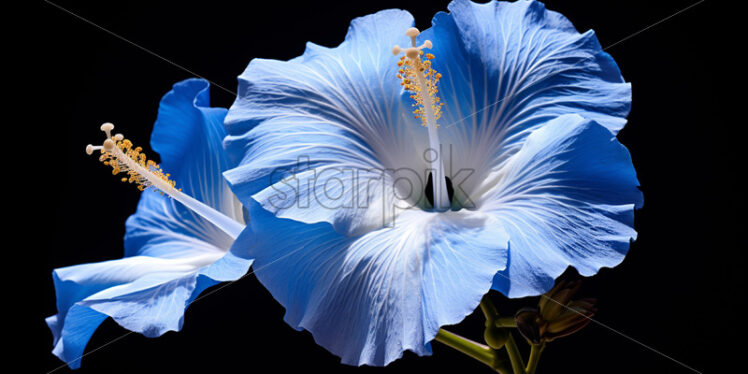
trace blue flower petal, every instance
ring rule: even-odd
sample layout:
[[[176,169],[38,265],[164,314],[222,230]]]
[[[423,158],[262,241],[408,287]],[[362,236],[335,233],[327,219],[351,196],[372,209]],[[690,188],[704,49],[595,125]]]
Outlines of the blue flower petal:
[[[353,20],[344,42],[336,48],[326,48],[309,44],[303,56],[286,62],[254,58],[239,79],[239,94],[226,119],[229,135],[226,140],[227,151],[241,160],[241,166],[224,173],[233,190],[246,206],[253,198],[278,216],[310,223],[331,222],[337,231],[353,235],[382,226],[382,199],[387,200],[386,206],[393,206],[392,193],[381,189],[391,185],[392,176],[382,170],[405,168],[424,170],[425,161],[419,161],[420,153],[412,143],[427,141],[425,130],[412,118],[410,102],[404,101],[396,75],[398,58],[390,53],[394,44],[405,45],[410,42],[403,32],[414,24],[410,13],[398,10],[387,10]],[[381,184],[367,185],[368,180],[384,180]],[[322,183],[307,183],[316,179]]]
[[[74,285],[67,286],[53,272],[53,277],[56,291],[58,314],[46,318],[46,322],[53,334],[53,349],[52,353],[65,362],[73,369],[79,368],[81,364],[81,357],[88,341],[97,328],[109,316],[88,308],[74,304],[85,296],[87,292],[94,293],[103,287],[102,285],[91,287],[88,290]]]
[[[615,61],[601,48],[593,30],[580,34],[562,14],[546,10],[542,3],[530,1],[475,3],[465,0],[456,0],[449,4],[449,13],[440,12],[433,18],[433,27],[423,32],[418,39],[433,41],[433,67],[444,76],[439,83],[439,95],[444,103],[440,131],[442,141],[456,148],[453,162],[459,168],[468,167],[477,170],[476,175],[499,165],[520,148],[525,137],[534,130],[561,114],[577,114],[596,121],[614,132],[624,127],[631,103],[631,86],[623,80]]]
[[[188,79],[174,85],[173,89],[162,98],[151,138],[152,147],[161,157],[161,167],[176,182],[176,186],[194,198],[238,221],[243,222],[242,208],[223,178],[222,172],[234,166],[221,145],[226,133],[222,122],[228,110],[221,108],[209,108],[209,83],[201,79]],[[173,254],[182,256],[189,252],[201,253],[219,250],[224,253],[233,240],[221,230],[177,201],[153,191],[144,191],[135,214],[126,221],[125,250],[126,256],[142,255],[168,257]]]
[[[86,344],[97,327],[107,317],[111,317],[121,326],[149,337],[157,337],[168,331],[178,331],[182,327],[184,310],[202,290],[221,281],[237,279],[245,274],[249,266],[246,261],[237,261],[235,255],[229,254],[222,258],[220,254],[201,258],[163,259],[145,256],[128,257],[123,259],[56,269],[53,274],[55,284],[59,314],[48,318],[47,322],[54,335],[54,353],[73,368],[80,367],[80,359]]]
[[[142,195],[136,212],[126,222],[125,259],[73,266],[57,269],[53,273],[56,291],[58,314],[46,320],[54,336],[54,354],[74,368],[80,367],[80,357],[91,335],[104,319],[111,317],[123,327],[150,337],[158,336],[167,331],[181,329],[185,308],[205,289],[219,282],[238,279],[245,274],[251,264],[251,259],[226,253],[233,242],[225,233],[167,196],[147,190]],[[232,166],[221,147],[224,132],[222,122],[226,109],[208,107],[208,82],[192,79],[178,83],[162,100],[158,119],[154,127],[152,145],[163,156],[161,165],[187,194],[240,221],[242,216],[238,202],[222,179],[222,172]]]
[[[361,236],[349,237],[338,234],[329,223],[307,224],[292,220],[278,218],[256,203],[252,203],[250,228],[235,241],[232,251],[247,251],[255,259],[254,274],[286,309],[285,319],[293,328],[310,330],[316,342],[340,357],[343,363],[358,365],[385,365],[401,356],[404,350],[410,350],[420,355],[430,354],[429,343],[435,336],[440,326],[457,323],[476,308],[481,298],[490,288],[497,270],[503,268],[506,260],[506,235],[500,225],[489,215],[469,211],[438,213],[410,210],[401,214],[393,227],[380,229]]]
[[[535,130],[526,140],[521,150],[508,160],[504,167],[484,182],[486,193],[479,200],[480,210],[494,215],[509,235],[509,260],[506,270],[499,272],[495,279],[494,288],[512,298],[540,294],[552,288],[555,279],[569,266],[573,266],[584,276],[594,275],[602,267],[613,267],[622,261],[629,248],[630,241],[637,237],[633,227],[634,209],[642,206],[643,199],[629,153],[608,129],[595,122],[576,115],[564,115]]]

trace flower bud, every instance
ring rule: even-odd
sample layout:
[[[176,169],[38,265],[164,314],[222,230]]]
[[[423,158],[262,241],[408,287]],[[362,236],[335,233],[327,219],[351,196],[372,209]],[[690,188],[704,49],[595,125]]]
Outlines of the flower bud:
[[[541,337],[540,326],[543,322],[537,309],[535,308],[526,307],[519,310],[515,315],[515,319],[518,331],[532,344],[539,344]]]
[[[576,300],[571,300],[578,290],[581,284],[580,282],[569,282],[561,281],[552,289],[541,297],[537,308],[522,308],[515,315],[518,331],[532,344],[538,344],[551,341],[578,331],[589,323],[597,310],[595,306],[596,300],[591,298]]]
[[[508,338],[509,334],[508,330],[505,328],[498,327],[492,324],[486,326],[484,333],[484,339],[488,346],[492,348],[497,350],[503,347],[506,342]]]

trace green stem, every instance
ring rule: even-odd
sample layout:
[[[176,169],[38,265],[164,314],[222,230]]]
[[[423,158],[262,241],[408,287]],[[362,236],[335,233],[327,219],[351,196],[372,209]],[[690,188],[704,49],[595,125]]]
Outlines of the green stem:
[[[466,355],[477,360],[490,367],[501,374],[509,374],[510,372],[505,363],[497,357],[494,350],[486,346],[440,328],[436,336],[435,340],[465,354]]]
[[[525,374],[525,366],[521,355],[512,334],[510,333],[506,343],[505,347],[510,359],[512,368],[514,374]]]
[[[500,317],[495,320],[495,323],[496,327],[505,328],[515,328],[517,327],[515,318],[513,317]]]
[[[539,344],[532,344],[531,348],[530,357],[529,355],[526,371],[527,374],[534,374],[536,370],[539,360],[541,354],[545,347],[544,343]]]
[[[492,325],[498,317],[498,312],[494,305],[488,297],[487,293],[483,297],[480,303],[480,307],[482,311],[487,322],[486,326]]]

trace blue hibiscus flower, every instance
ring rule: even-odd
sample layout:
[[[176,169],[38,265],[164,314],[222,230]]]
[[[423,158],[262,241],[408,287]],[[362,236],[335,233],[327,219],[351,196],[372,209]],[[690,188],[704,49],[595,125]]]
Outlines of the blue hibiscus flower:
[[[422,355],[431,353],[429,344],[441,326],[460,322],[492,287],[512,298],[540,294],[551,289],[555,278],[571,265],[586,277],[621,262],[634,238],[633,211],[643,203],[629,152],[615,139],[630,109],[630,85],[624,81],[613,59],[602,50],[593,32],[578,33],[566,18],[534,1],[476,3],[460,0],[450,3],[448,12],[435,15],[432,27],[419,35],[408,12],[390,9],[354,20],[343,43],[332,49],[309,43],[303,55],[289,61],[254,59],[239,79],[239,96],[227,115],[227,151],[241,163],[224,174],[253,220],[231,249],[248,252],[255,260],[257,277],[286,309],[285,319],[293,328],[309,330],[317,342],[350,364],[384,365],[400,357],[405,349]]]
[[[126,221],[125,255],[123,259],[65,267],[53,270],[53,277],[56,290],[58,314],[46,319],[54,337],[54,354],[74,369],[80,366],[82,353],[93,332],[108,316],[126,329],[152,337],[160,336],[167,331],[181,330],[185,308],[205,289],[220,282],[238,279],[248,271],[251,261],[228,252],[237,234],[244,226],[241,206],[220,173],[233,167],[221,145],[225,132],[222,122],[228,110],[209,107],[209,85],[205,80],[191,79],[176,84],[162,99],[151,139],[152,148],[161,155],[163,169],[169,171],[180,192],[176,190],[193,209],[189,209],[172,198],[149,189],[143,192],[136,212]],[[123,141],[121,135],[110,136],[111,124],[102,126],[110,139]],[[89,153],[101,147],[88,146]],[[194,211],[201,212],[208,220]]]

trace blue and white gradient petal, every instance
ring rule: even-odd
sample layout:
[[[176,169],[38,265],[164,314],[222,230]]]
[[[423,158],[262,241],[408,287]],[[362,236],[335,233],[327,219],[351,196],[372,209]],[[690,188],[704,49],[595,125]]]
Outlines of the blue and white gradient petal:
[[[441,326],[458,323],[473,310],[490,287],[497,269],[502,269],[506,261],[507,235],[491,215],[466,211],[439,213],[411,210],[400,214],[394,227],[384,227],[362,235],[349,237],[338,233],[326,222],[312,224],[276,217],[255,202],[250,206],[251,228],[238,237],[232,250],[246,252],[255,259],[254,274],[286,309],[285,319],[293,328],[309,330],[317,343],[340,356],[343,363],[354,365],[385,365],[401,356],[406,349],[421,355],[431,354],[430,343]]]
[[[509,260],[506,268],[495,277],[494,288],[510,297],[521,297],[541,294],[553,287],[555,279],[569,266],[574,266],[584,276],[595,275],[600,268],[616,266],[622,261],[637,234],[634,228],[634,209],[642,206],[643,198],[629,152],[608,129],[594,121],[572,114],[558,117],[531,133],[524,142],[522,148],[507,161],[501,169],[484,182],[486,192],[476,198],[482,211],[495,217],[509,234]]]
[[[522,146],[523,140],[534,130],[562,114],[577,114],[595,121],[616,133],[625,125],[631,104],[631,85],[624,80],[615,62],[609,54],[603,51],[593,31],[578,32],[567,18],[536,1],[474,3],[466,0],[455,0],[448,5],[449,13],[438,12],[432,20],[433,27],[420,34],[419,40],[434,40],[433,65],[443,76],[439,83],[439,94],[445,103],[439,129],[442,142],[461,150],[449,156],[454,169],[473,168],[476,177],[465,181],[462,188],[469,192],[488,174],[494,171]]]
[[[426,355],[439,326],[456,323],[475,308],[490,286],[512,297],[542,294],[553,286],[553,279],[571,265],[587,276],[621,261],[635,235],[632,212],[643,203],[630,155],[614,136],[624,126],[630,105],[630,89],[610,56],[602,50],[592,31],[579,34],[567,19],[534,1],[475,3],[459,0],[450,3],[448,12],[435,15],[432,28],[421,33],[419,42],[433,41],[434,66],[443,76],[438,90],[445,108],[439,129],[445,167],[456,191],[451,211],[439,213],[426,210],[421,193],[430,163],[424,156],[428,146],[427,130],[412,115],[412,102],[396,80],[398,59],[389,53],[394,45],[407,46],[410,40],[403,34],[414,22],[406,11],[388,10],[354,20],[344,42],[334,49],[309,44],[304,55],[287,62],[254,59],[239,79],[239,96],[227,115],[227,150],[240,165],[224,173],[232,189],[256,219],[244,234],[263,239],[248,250],[249,241],[240,236],[231,251],[248,252],[258,261],[256,276],[287,310],[286,320],[292,327],[310,330],[317,342],[351,364],[386,365],[407,350]],[[410,190],[395,182],[405,177],[411,182]]]
[[[403,31],[413,25],[413,18],[408,12],[397,10],[385,10],[369,16],[353,20],[344,42],[336,48],[326,48],[309,43],[303,55],[290,61],[254,59],[239,78],[239,94],[226,119],[229,135],[226,139],[226,150],[241,160],[240,166],[224,174],[243,204],[249,205],[253,196],[263,207],[279,216],[309,223],[328,222],[339,232],[354,235],[374,229],[391,222],[389,207],[397,204],[389,187],[397,177],[390,170],[400,169],[423,170],[428,163],[413,157],[414,149],[426,149],[416,143],[426,139],[425,130],[413,125],[410,103],[400,95],[402,91],[395,78],[398,68],[390,51],[393,45],[408,43]],[[317,179],[341,182],[325,184],[325,192],[306,182]]]
[[[59,314],[46,318],[54,337],[54,354],[73,368],[78,368],[87,342],[101,322],[110,317],[123,327],[150,337],[157,337],[168,331],[181,330],[185,308],[205,289],[220,282],[238,279],[248,271],[251,261],[227,252],[234,241],[222,231],[167,196],[147,189],[142,195],[136,212],[126,222],[125,259],[65,267],[53,270]],[[209,107],[208,82],[191,78],[178,84],[162,98],[151,141],[153,149],[160,153],[163,169],[171,173],[178,187],[186,193],[239,222],[243,222],[241,206],[222,178],[222,172],[233,166],[222,148],[222,140],[225,134],[222,123],[226,113],[226,109]]]

